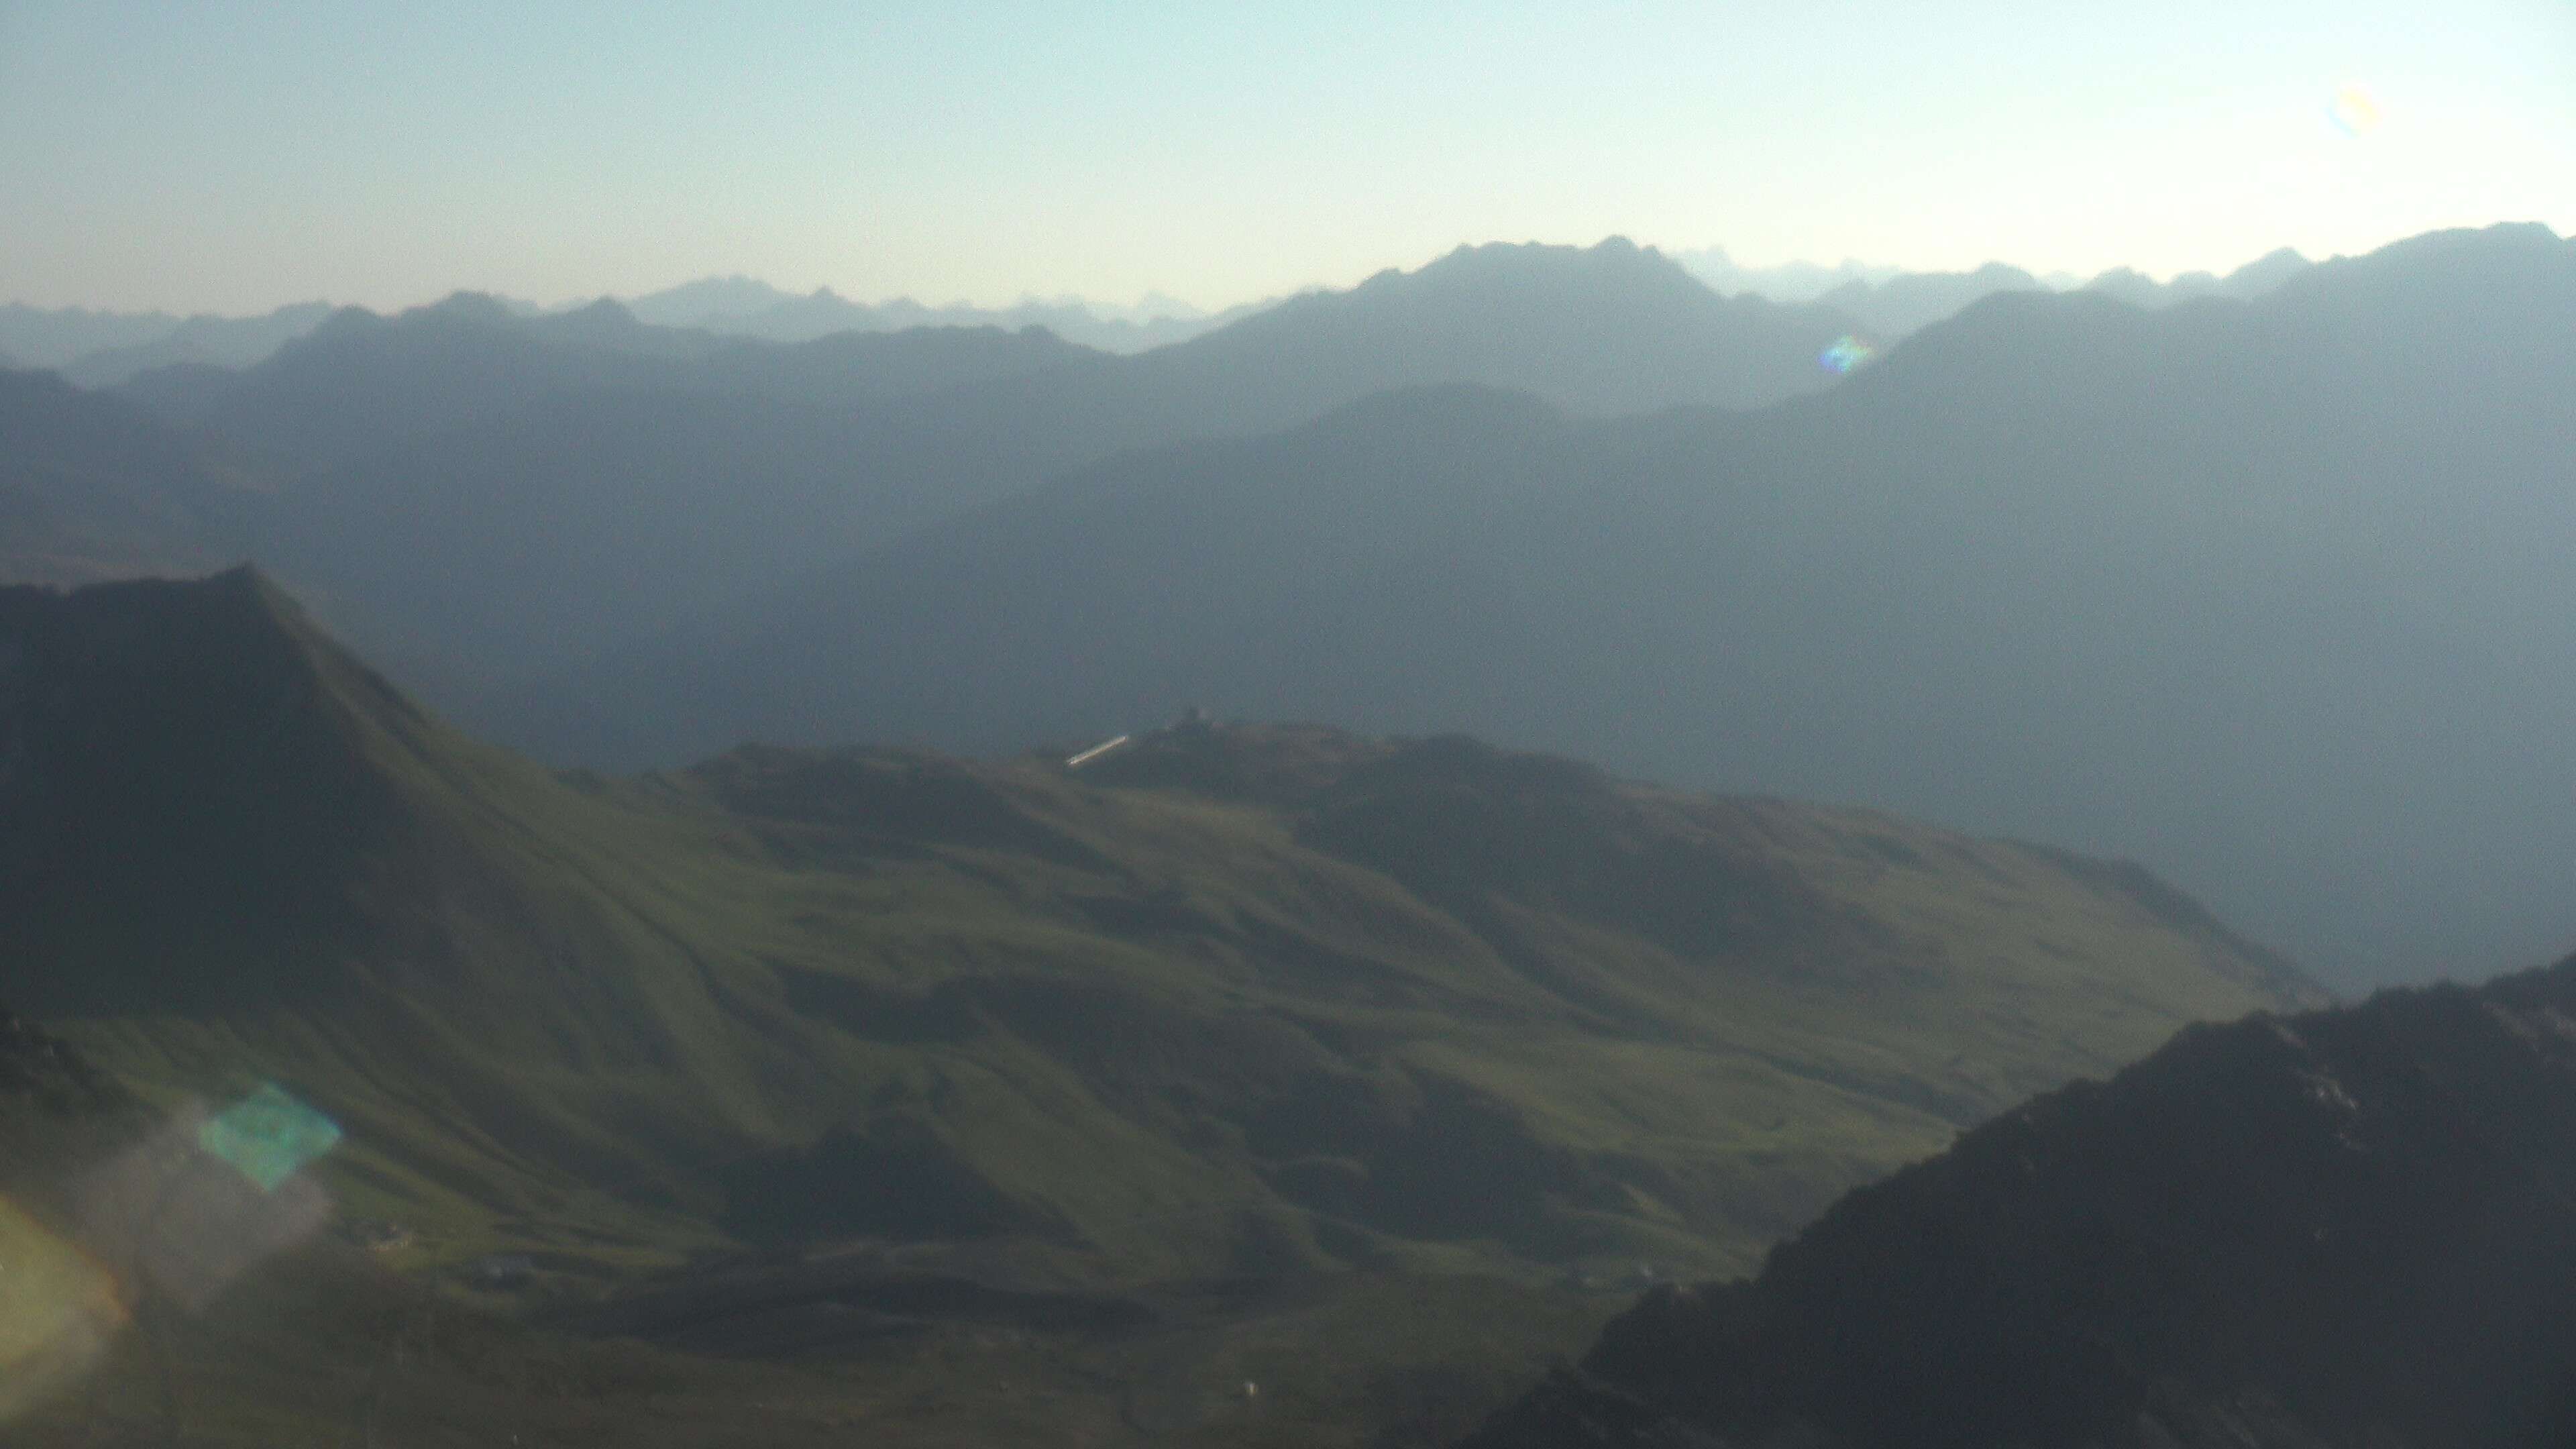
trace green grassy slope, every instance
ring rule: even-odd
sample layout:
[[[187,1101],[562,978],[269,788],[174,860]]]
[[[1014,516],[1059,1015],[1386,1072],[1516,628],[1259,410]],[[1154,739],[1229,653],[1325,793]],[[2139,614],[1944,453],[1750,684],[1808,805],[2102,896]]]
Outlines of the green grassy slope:
[[[2032,848],[1963,839],[1866,812],[1676,795],[1456,740],[1393,744],[1276,728],[1170,732],[1075,776],[1039,762],[984,764],[896,753],[743,750],[680,776],[567,781],[445,730],[328,642],[254,574],[10,599],[20,697],[6,944],[36,967],[18,996],[130,1076],[166,1090],[227,1090],[261,1074],[288,1080],[352,1128],[335,1187],[358,1209],[448,1231],[460,1249],[518,1228],[558,1246],[884,1238],[1122,1278],[1431,1256],[1527,1265],[1658,1258],[1731,1269],[1849,1183],[1941,1146],[1954,1130],[2041,1088],[2133,1058],[2182,1022],[2298,1000],[2297,977],[2137,878]]]
[[[1737,1272],[1844,1188],[1942,1148],[1958,1130],[2034,1092],[2142,1055],[2180,1024],[2312,999],[2298,975],[2133,869],[1959,836],[1865,811],[1678,794],[1458,739],[1394,742],[1282,727],[1175,728],[1072,773],[1048,759],[980,763],[900,751],[742,749],[687,772],[628,780],[558,775],[459,735],[403,700],[254,573],[193,583],[113,585],[67,595],[0,589],[0,941],[11,1000],[155,1098],[218,1097],[273,1079],[331,1113],[349,1135],[318,1170],[344,1213],[414,1230],[389,1264],[434,1275],[493,1250],[536,1254],[540,1289],[569,1304],[683,1263],[771,1282],[823,1251],[901,1280],[1118,1295],[1251,1275],[1279,1282],[1477,1273],[1521,1282]],[[685,1337],[688,1316],[627,1329]]]

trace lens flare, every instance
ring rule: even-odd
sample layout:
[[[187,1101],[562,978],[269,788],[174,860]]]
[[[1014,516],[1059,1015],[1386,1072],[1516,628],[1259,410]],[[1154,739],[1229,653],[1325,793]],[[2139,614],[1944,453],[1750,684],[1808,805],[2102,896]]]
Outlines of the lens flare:
[[[1838,338],[1819,355],[1819,364],[1824,370],[1839,376],[1846,375],[1872,360],[1877,354],[1877,349],[1864,339],[1853,335],[1845,335]]]
[[[4,1197],[0,1198],[0,1423],[4,1423],[74,1384],[95,1363],[127,1320],[113,1276]]]
[[[341,1129],[333,1121],[272,1084],[267,1084],[216,1116],[207,1119],[198,1131],[198,1146],[230,1164],[268,1193],[304,1166],[328,1152],[341,1139]]]
[[[2375,99],[2367,88],[2352,83],[2338,90],[2329,104],[2328,115],[2333,125],[2349,138],[2359,138],[2377,127],[2381,119],[2381,111]]]
[[[195,1313],[255,1265],[316,1233],[332,1215],[329,1198],[301,1169],[334,1148],[343,1135],[337,1124],[274,1085],[265,1085],[217,1115],[194,1103],[182,1104],[161,1127],[69,1183],[67,1236],[58,1236],[29,1213],[0,1196],[0,1425],[56,1395],[92,1370],[129,1320],[128,1304],[151,1292]]]
[[[319,1231],[331,1216],[328,1196],[300,1167],[337,1140],[337,1126],[315,1127],[307,1110],[280,1091],[273,1100],[258,1094],[217,1117],[190,1103],[150,1137],[86,1173],[75,1186],[80,1240],[95,1258],[112,1266],[132,1288],[147,1286],[189,1312],[200,1311],[230,1284],[258,1263]]]

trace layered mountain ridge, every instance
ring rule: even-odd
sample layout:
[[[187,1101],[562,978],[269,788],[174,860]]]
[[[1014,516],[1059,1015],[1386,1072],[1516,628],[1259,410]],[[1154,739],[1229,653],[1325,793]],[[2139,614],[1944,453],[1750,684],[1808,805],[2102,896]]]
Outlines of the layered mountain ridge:
[[[1851,323],[1829,309],[1719,299],[1653,252],[1620,246],[1474,248],[1347,293],[1310,293],[1178,345],[1122,357],[1078,346],[1042,329],[940,328],[844,333],[787,345],[646,324],[615,302],[532,318],[494,298],[462,295],[391,318],[346,309],[254,368],[162,368],[119,389],[124,398],[250,462],[259,476],[233,530],[186,566],[252,556],[293,584],[321,615],[451,712],[469,713],[503,684],[564,672],[758,597],[772,586],[1022,493],[1052,474],[1133,451],[1292,426],[1390,387],[1479,383],[1529,388],[1579,413],[1640,411],[1681,401],[1749,406],[1832,384],[1816,355]]]
[[[2448,959],[2547,960],[2576,932],[2555,862],[2576,851],[2567,817],[2528,790],[2530,760],[2554,760],[2576,702],[2547,662],[2565,651],[2548,540],[2566,535],[2576,245],[2534,227],[2435,235],[2301,271],[2252,303],[2214,297],[2146,313],[2099,294],[1996,294],[1919,333],[1830,392],[1753,413],[1574,419],[1522,394],[1454,387],[1391,392],[1283,433],[1115,458],[686,625],[601,667],[496,696],[483,718],[511,741],[560,760],[662,764],[742,738],[918,737],[985,751],[1165,718],[1192,702],[1248,717],[1323,717],[1406,734],[1465,728],[1667,779],[1888,804],[1941,821],[2154,859],[2222,911],[2348,981],[2422,973]]]
[[[1727,304],[1668,302],[1674,267],[1643,249],[1480,248],[1142,358],[1109,358],[1040,334],[923,330],[779,348],[640,324],[614,306],[534,319],[470,298],[394,320],[351,317],[250,374],[179,370],[125,390],[181,423],[57,389],[0,475],[0,569],[64,582],[257,558],[404,683],[477,729],[561,764],[674,765],[742,740],[910,739],[978,752],[1131,728],[1203,702],[1233,716],[1330,718],[1376,732],[1470,731],[1696,785],[1871,801],[1968,828],[2153,859],[2226,915],[2347,983],[2420,975],[2451,959],[2546,960],[2576,932],[2550,861],[2576,845],[2527,776],[2576,704],[2555,684],[2550,539],[2564,532],[2569,246],[2542,227],[2439,234],[2310,268],[2267,258],[2268,291],[2138,311],[2098,292],[1991,295],[1820,392],[1757,413],[1591,418],[1461,377],[1579,395],[1613,380],[1643,401],[1716,367],[1675,366],[1655,338],[1723,349],[1805,313],[1738,327]],[[1627,346],[1622,372],[1582,362]]]

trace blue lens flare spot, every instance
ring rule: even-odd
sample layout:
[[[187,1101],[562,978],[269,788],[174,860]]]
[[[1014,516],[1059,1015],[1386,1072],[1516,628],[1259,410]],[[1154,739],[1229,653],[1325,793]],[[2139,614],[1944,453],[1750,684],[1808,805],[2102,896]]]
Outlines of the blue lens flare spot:
[[[229,1163],[264,1191],[272,1191],[296,1172],[332,1149],[344,1134],[335,1122],[271,1083],[206,1121],[198,1131],[198,1146]]]
[[[1845,375],[1872,360],[1877,354],[1877,349],[1870,343],[1859,337],[1847,334],[1838,338],[1819,354],[1819,365],[1825,370],[1838,376]]]

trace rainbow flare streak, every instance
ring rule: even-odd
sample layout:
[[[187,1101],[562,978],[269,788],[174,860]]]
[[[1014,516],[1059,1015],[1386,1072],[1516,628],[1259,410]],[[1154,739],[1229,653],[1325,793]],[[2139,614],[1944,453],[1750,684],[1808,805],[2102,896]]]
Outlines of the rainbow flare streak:
[[[1864,339],[1848,334],[1838,338],[1819,354],[1819,364],[1824,370],[1839,376],[1846,375],[1872,360],[1877,354],[1877,349]]]
[[[2365,87],[2355,84],[2345,86],[2337,91],[2328,107],[2328,119],[2348,137],[2357,138],[2376,128],[2382,119],[2377,101]]]

